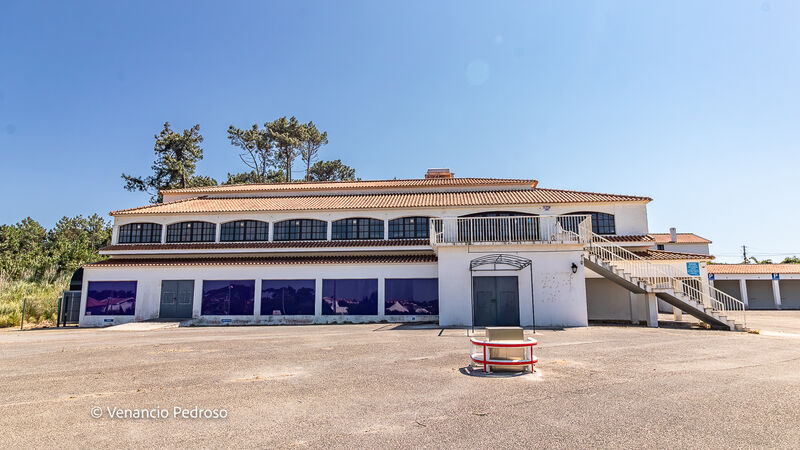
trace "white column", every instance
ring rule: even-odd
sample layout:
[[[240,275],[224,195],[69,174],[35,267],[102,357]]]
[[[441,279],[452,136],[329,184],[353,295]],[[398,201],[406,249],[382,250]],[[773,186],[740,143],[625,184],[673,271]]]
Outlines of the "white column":
[[[714,280],[709,280],[708,283],[711,288],[714,288]]]
[[[221,230],[221,224],[217,223],[215,225],[215,242],[220,242]]]
[[[322,291],[323,281],[320,277],[315,280],[315,316],[319,318],[322,316]]]
[[[639,324],[639,310],[638,303],[639,295],[632,292],[629,293],[630,301],[630,311],[632,324]]]
[[[261,314],[261,289],[262,281],[260,277],[255,278],[254,295],[254,319],[258,319]]]
[[[388,227],[389,225],[388,220],[384,220],[384,235],[383,239],[386,240],[390,239],[389,238],[389,232]]]
[[[772,287],[774,300],[776,309],[781,309],[781,302],[780,293],[779,280],[772,280]]]
[[[378,281],[378,315],[380,319],[383,319],[385,315],[385,278],[379,276]]]
[[[746,279],[741,279],[739,280],[740,286],[740,294],[742,298],[741,299],[744,304],[745,308],[748,309],[749,307],[748,296],[747,292]]]
[[[163,224],[162,227],[161,243],[166,243],[167,229],[168,224]]]
[[[268,225],[268,241],[273,241],[274,229],[274,222],[270,221]]]
[[[329,241],[333,240],[332,239],[332,221],[327,221],[326,224],[326,239]]]
[[[646,295],[647,319],[647,327],[658,327],[658,299],[654,293],[647,293]]]
[[[202,308],[202,299],[203,279],[196,279],[194,282],[194,292],[193,299],[192,318],[198,318],[201,316]]]
[[[682,310],[676,307],[673,307],[673,313],[675,322],[676,321],[682,321]]]

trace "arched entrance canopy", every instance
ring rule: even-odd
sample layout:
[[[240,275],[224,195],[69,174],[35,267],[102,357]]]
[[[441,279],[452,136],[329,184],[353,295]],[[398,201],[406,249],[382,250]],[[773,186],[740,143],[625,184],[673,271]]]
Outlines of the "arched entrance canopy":
[[[470,275],[471,299],[470,303],[472,319],[471,326],[474,335],[475,313],[474,281],[473,280],[474,272],[487,271],[497,271],[510,270],[519,271],[529,267],[531,290],[532,324],[533,331],[535,334],[535,311],[533,287],[533,283],[532,260],[511,254],[488,254],[471,260],[469,265]],[[482,268],[480,267],[491,266],[490,268]]]
[[[529,259],[509,254],[490,254],[473,259],[470,263],[470,271],[476,271],[487,270],[491,271],[498,270],[508,270],[506,269],[498,269],[496,265],[505,265],[514,267],[514,270],[520,270],[532,265],[532,261]],[[479,269],[477,268],[486,265],[493,265],[493,269]]]

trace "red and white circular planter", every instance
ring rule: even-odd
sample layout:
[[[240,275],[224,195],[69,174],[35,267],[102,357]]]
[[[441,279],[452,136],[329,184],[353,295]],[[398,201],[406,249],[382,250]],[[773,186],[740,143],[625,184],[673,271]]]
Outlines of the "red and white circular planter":
[[[491,373],[491,366],[530,366],[530,372],[534,372],[534,364],[538,362],[538,358],[533,353],[533,346],[537,345],[537,340],[531,337],[527,337],[524,341],[518,342],[501,341],[491,342],[474,338],[470,338],[471,348],[471,360],[475,363],[483,366],[484,372]],[[489,359],[490,352],[486,350],[493,348],[505,349],[510,348],[521,348],[525,349],[523,358],[519,360],[497,359]]]

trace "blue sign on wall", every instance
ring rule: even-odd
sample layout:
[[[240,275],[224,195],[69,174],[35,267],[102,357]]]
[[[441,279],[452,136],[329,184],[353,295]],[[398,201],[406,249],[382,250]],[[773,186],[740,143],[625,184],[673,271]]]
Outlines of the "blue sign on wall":
[[[700,271],[699,262],[687,262],[686,264],[687,268],[687,272],[689,276],[698,276],[700,275]]]
[[[710,274],[712,273],[708,274],[708,277],[709,281],[714,281],[715,277],[714,278],[714,274]]]
[[[780,280],[780,274],[776,273],[773,273],[772,276],[772,280],[776,280],[776,281]]]

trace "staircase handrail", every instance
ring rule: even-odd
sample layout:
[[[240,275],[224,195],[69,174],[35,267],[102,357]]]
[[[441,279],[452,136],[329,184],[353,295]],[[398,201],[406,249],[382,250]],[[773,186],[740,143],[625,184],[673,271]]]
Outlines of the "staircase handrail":
[[[701,285],[699,278],[689,276],[670,266],[657,265],[593,232],[588,248],[590,253],[629,273],[633,277],[643,281],[653,289],[662,289],[666,288],[683,293],[696,300],[700,300],[705,305],[726,315],[735,314],[741,317],[742,324],[746,327],[746,316],[744,302],[711,286],[706,284],[702,290],[687,282],[694,281]],[[636,264],[636,271],[633,270],[632,264]],[[734,320],[738,319],[729,317]]]

